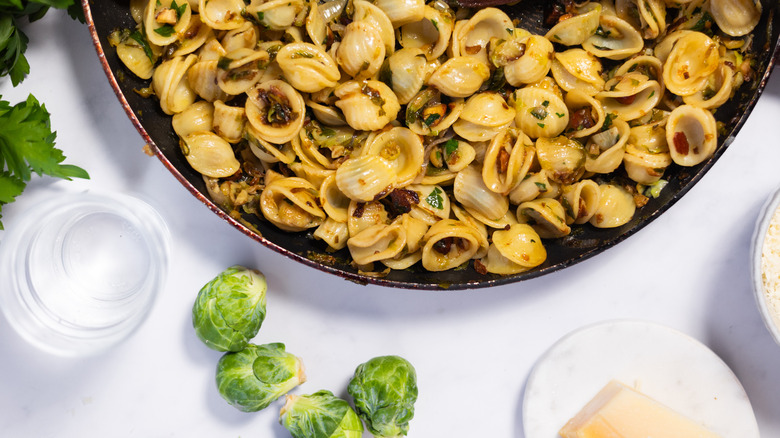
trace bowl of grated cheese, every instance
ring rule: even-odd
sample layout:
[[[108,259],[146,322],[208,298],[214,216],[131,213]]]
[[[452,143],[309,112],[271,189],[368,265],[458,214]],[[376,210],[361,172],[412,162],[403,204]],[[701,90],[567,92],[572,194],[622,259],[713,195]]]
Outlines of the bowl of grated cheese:
[[[776,190],[763,206],[757,222],[752,241],[752,273],[754,294],[760,311],[766,325],[776,342],[780,345],[780,190]]]

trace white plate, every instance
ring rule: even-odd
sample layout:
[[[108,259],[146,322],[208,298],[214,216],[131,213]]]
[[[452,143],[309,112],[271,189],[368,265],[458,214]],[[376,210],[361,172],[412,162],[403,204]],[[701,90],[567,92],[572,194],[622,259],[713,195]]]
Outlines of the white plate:
[[[558,438],[558,430],[606,385],[610,380],[615,379],[636,389],[726,438],[759,438],[758,426],[749,400],[740,382],[726,364],[711,350],[694,339],[677,331],[657,324],[638,321],[609,321],[580,329],[562,338],[540,359],[528,378],[523,401],[523,419],[525,438]]]

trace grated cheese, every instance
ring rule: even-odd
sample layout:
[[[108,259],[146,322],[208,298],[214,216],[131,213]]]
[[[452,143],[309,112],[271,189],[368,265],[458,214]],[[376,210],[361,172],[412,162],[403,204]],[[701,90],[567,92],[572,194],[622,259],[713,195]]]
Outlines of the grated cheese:
[[[770,310],[774,324],[780,327],[780,207],[774,213],[764,239],[762,250],[761,272],[762,272],[763,287],[768,309]]]

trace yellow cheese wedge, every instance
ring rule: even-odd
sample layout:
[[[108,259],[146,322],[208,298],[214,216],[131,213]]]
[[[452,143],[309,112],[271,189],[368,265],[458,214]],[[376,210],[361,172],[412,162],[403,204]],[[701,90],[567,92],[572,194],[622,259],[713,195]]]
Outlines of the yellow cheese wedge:
[[[717,434],[709,431],[695,422],[641,393],[617,381],[611,381],[558,432],[562,438],[722,438]]]

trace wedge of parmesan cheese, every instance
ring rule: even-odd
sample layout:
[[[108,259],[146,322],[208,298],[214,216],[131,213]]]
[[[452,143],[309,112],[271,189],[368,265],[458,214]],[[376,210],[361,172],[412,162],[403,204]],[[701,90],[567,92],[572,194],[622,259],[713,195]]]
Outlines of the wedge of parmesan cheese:
[[[699,424],[643,394],[619,382],[613,380],[609,383],[569,421],[558,433],[564,438],[721,438],[718,434],[709,431]]]
[[[772,316],[775,325],[780,326],[780,208],[774,212],[765,236],[762,248],[761,265],[763,288],[766,300],[767,306]]]

